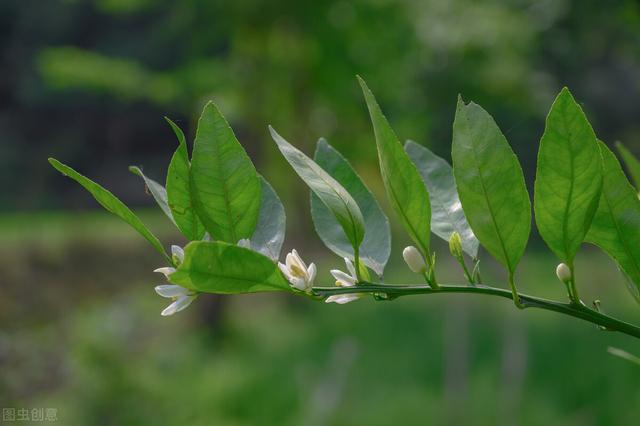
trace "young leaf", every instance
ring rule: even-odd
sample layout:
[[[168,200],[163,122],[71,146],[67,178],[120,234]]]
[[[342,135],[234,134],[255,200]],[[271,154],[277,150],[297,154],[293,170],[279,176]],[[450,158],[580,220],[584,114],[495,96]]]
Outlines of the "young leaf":
[[[252,250],[218,241],[214,242],[196,241],[188,244],[185,248],[185,258],[176,271],[168,277],[170,281],[186,288],[202,292],[221,294],[232,294],[277,291],[290,291],[291,287],[279,270],[277,265],[269,258]]]
[[[389,222],[373,196],[361,180],[357,173],[343,156],[323,139],[320,139],[317,144],[314,159],[316,163],[340,183],[355,200],[363,215],[365,234],[359,253],[362,262],[381,276],[390,254],[390,247],[391,239]],[[316,231],[326,246],[339,256],[353,260],[354,252],[349,242],[345,237],[340,225],[331,213],[313,192],[311,198],[311,212]]]
[[[235,244],[238,240],[251,237],[255,229],[259,213],[261,193],[261,184],[254,166],[223,116],[213,102],[209,102],[204,108],[198,124],[194,146],[190,174],[191,187],[195,210],[209,234],[216,239]]]
[[[108,211],[114,214],[130,225],[152,244],[154,248],[171,262],[171,259],[166,252],[161,243],[146,227],[138,217],[124,204],[110,192],[91,180],[80,174],[70,167],[53,158],[49,158],[48,161],[52,166],[64,175],[69,177],[74,180],[90,192],[97,202],[101,205]]]
[[[536,222],[541,237],[556,255],[567,264],[571,263],[588,230],[597,207],[602,185],[602,158],[596,137],[580,106],[576,102],[567,88],[563,88],[554,102],[546,120],[545,131],[541,139],[538,158],[534,197],[534,205]]]
[[[453,129],[452,157],[455,179],[460,199],[469,224],[481,244],[513,274],[526,247],[530,232],[531,222],[531,206],[521,167],[506,139],[491,116],[477,104],[471,102],[467,105],[459,98]]]
[[[604,143],[600,143],[600,147],[603,157],[603,187],[598,208],[586,237],[587,242],[597,245],[616,261],[628,278],[635,284],[635,288],[631,287],[632,293],[638,302],[640,302],[640,201],[635,190],[629,182],[621,168],[620,164],[614,154]]]
[[[432,211],[431,230],[442,239],[448,242],[455,231],[460,235],[463,249],[471,258],[477,258],[479,243],[466,219],[457,191],[452,168],[445,160],[437,156],[427,148],[409,139],[404,147],[409,157],[416,166],[429,192]]]
[[[635,185],[636,191],[640,192],[640,162],[624,145],[617,141],[616,147],[621,155],[624,162],[632,178]]]
[[[347,190],[316,163],[299,150],[290,144],[271,127],[269,127],[272,137],[282,154],[296,172],[309,187],[320,199],[331,212],[341,226],[354,251],[358,250],[363,240],[365,232],[363,216],[357,204]]]
[[[186,139],[182,131],[174,122],[167,118],[165,118],[172,128],[178,139],[179,145],[172,157],[167,172],[166,189],[168,204],[178,229],[191,241],[202,239],[205,232],[204,226],[195,211],[191,194],[190,181],[190,169],[191,167],[186,143]]]
[[[275,261],[277,261],[279,257],[285,234],[286,222],[285,210],[277,194],[268,182],[261,175],[262,193],[262,200],[258,220],[255,231],[250,240],[251,248],[261,253]]]
[[[147,188],[148,188],[157,204],[169,219],[175,224],[175,222],[167,201],[167,192],[163,186],[157,182],[147,177],[146,176],[139,167],[134,166],[130,166],[128,171],[130,171],[143,179]]]
[[[416,168],[407,155],[393,130],[381,110],[374,96],[362,78],[358,77],[370,115],[373,126],[376,142],[382,178],[389,200],[409,235],[422,251],[423,256],[429,256],[431,210],[428,192]]]

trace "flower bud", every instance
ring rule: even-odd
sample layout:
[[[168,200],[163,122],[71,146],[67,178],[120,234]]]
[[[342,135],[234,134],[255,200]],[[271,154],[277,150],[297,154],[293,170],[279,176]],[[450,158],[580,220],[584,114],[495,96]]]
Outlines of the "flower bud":
[[[568,283],[571,279],[572,278],[572,274],[570,269],[565,263],[561,263],[557,266],[556,270],[556,274],[559,280],[564,283]]]
[[[407,246],[403,251],[403,257],[409,268],[412,272],[420,274],[424,274],[426,271],[426,264],[424,259],[421,254],[416,247],[412,246]]]
[[[451,255],[457,259],[461,259],[463,255],[462,246],[462,241],[460,236],[458,232],[453,232],[449,240],[449,248]]]

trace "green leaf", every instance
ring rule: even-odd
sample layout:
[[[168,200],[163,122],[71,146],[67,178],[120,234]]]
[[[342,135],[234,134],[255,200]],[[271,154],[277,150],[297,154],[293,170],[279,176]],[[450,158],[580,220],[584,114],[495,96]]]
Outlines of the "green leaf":
[[[93,195],[97,202],[101,205],[108,211],[114,214],[130,225],[152,244],[154,248],[172,263],[171,258],[167,253],[158,239],[146,227],[142,222],[129,208],[110,192],[91,180],[80,174],[70,167],[53,158],[49,158],[48,161],[52,166],[64,175],[69,177],[77,182]]]
[[[640,201],[635,190],[626,177],[617,159],[613,153],[604,143],[600,143],[600,147],[603,157],[603,186],[598,208],[586,238],[587,242],[597,245],[616,261],[620,267],[634,285],[629,287],[636,300],[640,303]]]
[[[208,232],[213,238],[235,244],[238,240],[251,237],[255,229],[260,208],[261,184],[254,166],[225,119],[213,102],[209,102],[204,108],[199,121],[194,145],[190,175],[192,196],[197,214]]]
[[[429,192],[432,212],[431,223],[431,231],[444,240],[448,242],[455,231],[461,236],[463,250],[473,258],[477,258],[479,243],[466,219],[457,191],[452,168],[447,161],[436,155],[427,148],[409,139],[404,147],[409,157],[417,168]]]
[[[470,226],[481,244],[513,274],[526,247],[531,227],[531,206],[521,167],[506,139],[491,116],[477,104],[470,102],[467,106],[459,97],[453,129],[452,155],[455,179],[462,206]]]
[[[358,77],[370,115],[374,131],[376,142],[382,178],[389,200],[409,235],[420,249],[425,257],[429,256],[431,209],[428,191],[416,168],[407,155],[393,130],[381,110],[374,96],[362,78]]]
[[[262,193],[262,200],[258,220],[255,231],[250,240],[251,248],[267,256],[273,260],[278,260],[284,239],[286,224],[285,210],[278,196],[270,184],[261,175]]]
[[[309,187],[320,199],[331,212],[340,224],[348,240],[355,251],[359,248],[365,233],[363,216],[358,205],[346,189],[311,159],[284,139],[270,126],[269,129],[273,138],[282,154],[296,172]]]
[[[172,157],[168,168],[166,186],[168,204],[178,229],[190,240],[198,240],[202,239],[205,232],[204,226],[198,216],[193,206],[190,184],[190,164],[188,151],[184,134],[180,128],[172,121],[165,117],[165,118],[174,131],[179,142],[179,145]]]
[[[378,276],[382,274],[390,254],[391,234],[388,220],[373,196],[361,180],[357,173],[343,156],[323,139],[319,139],[317,145],[314,158],[315,162],[340,183],[356,202],[363,216],[365,231],[365,236],[360,247],[360,258],[364,264],[374,270]],[[340,225],[328,209],[313,192],[311,198],[311,213],[316,231],[326,246],[339,256],[353,260],[354,252]]]
[[[621,143],[617,141],[616,147],[621,155],[625,165],[632,178],[635,185],[636,191],[640,192],[640,161]]]
[[[567,88],[563,88],[554,102],[546,120],[545,131],[540,142],[535,185],[534,204],[536,222],[540,235],[553,252],[565,263],[571,264],[589,228],[597,207],[602,185],[602,158],[596,137],[580,106],[576,102]]]
[[[157,182],[147,177],[146,176],[139,167],[134,166],[130,166],[128,170],[136,175],[141,177],[144,181],[147,188],[148,188],[157,204],[169,219],[175,224],[175,222],[167,201],[167,192],[163,186]]]
[[[269,258],[252,250],[219,241],[215,242],[197,241],[188,244],[185,248],[185,258],[176,271],[168,277],[171,282],[189,289],[210,293],[225,294],[232,294],[277,291],[291,291],[291,287],[279,270],[277,265]]]

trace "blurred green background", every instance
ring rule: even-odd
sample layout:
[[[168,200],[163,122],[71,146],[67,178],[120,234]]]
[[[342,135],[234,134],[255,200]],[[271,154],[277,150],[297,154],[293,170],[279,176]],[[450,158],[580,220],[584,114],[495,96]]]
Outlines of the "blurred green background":
[[[438,295],[381,302],[366,299],[344,306],[330,306],[291,296],[202,297],[187,310],[169,319],[158,315],[166,303],[152,289],[163,280],[151,272],[163,262],[128,226],[100,211],[86,191],[50,168],[45,158],[54,156],[109,188],[137,211],[166,244],[185,243],[157,209],[138,178],[127,172],[127,165],[140,164],[149,176],[162,182],[176,140],[162,117],[171,117],[192,135],[199,111],[208,98],[217,101],[260,171],[271,181],[285,203],[288,216],[287,250],[297,246],[305,259],[319,262],[321,282],[331,284],[328,268],[342,267],[312,232],[306,189],[280,157],[265,128],[269,123],[308,154],[322,135],[352,161],[395,222],[381,188],[373,135],[354,74],[365,77],[401,139],[412,138],[448,158],[456,95],[476,101],[492,113],[521,160],[529,186],[533,184],[537,148],[547,110],[560,87],[567,85],[582,105],[600,138],[610,143],[619,140],[640,156],[640,7],[637,1],[418,0],[302,1],[0,0],[0,351],[0,408],[55,407],[59,424],[151,425],[387,425],[391,424],[554,425],[632,425],[640,419],[640,368],[606,353],[608,345],[640,354],[640,342],[546,312],[518,312],[506,301],[476,296]],[[576,261],[583,295],[588,302],[599,297],[606,311],[640,324],[640,309],[630,298],[614,265],[598,251],[588,246]],[[522,291],[562,299],[564,290],[554,277],[555,261],[534,232],[528,254],[518,273]],[[393,254],[385,276],[391,282],[415,282],[399,256],[408,239],[394,221]],[[452,283],[463,280],[443,244],[436,243],[441,278]],[[482,256],[486,281],[505,282],[501,270],[486,255]]]

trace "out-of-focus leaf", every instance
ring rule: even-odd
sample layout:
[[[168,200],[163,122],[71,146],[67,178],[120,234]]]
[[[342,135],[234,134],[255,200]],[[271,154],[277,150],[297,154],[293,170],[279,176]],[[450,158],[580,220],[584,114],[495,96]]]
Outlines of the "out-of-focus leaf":
[[[174,122],[165,117],[165,118],[172,128],[178,139],[179,145],[172,157],[167,172],[166,190],[167,194],[168,204],[175,222],[180,231],[190,240],[198,240],[202,239],[205,232],[205,229],[194,208],[190,185],[190,164],[186,140],[183,132]]]
[[[260,177],[262,186],[262,200],[258,220],[255,231],[250,240],[251,248],[274,260],[278,260],[284,239],[286,226],[286,217],[284,208],[277,194],[270,184],[262,177]]]
[[[636,191],[640,192],[640,161],[621,143],[617,141],[616,147],[622,157],[624,163],[634,182]]]
[[[545,131],[541,139],[538,157],[534,199],[535,218],[540,235],[553,252],[565,263],[571,264],[589,228],[597,207],[602,185],[602,158],[595,134],[581,108],[574,99],[567,88],[563,88],[554,102],[546,120]]]
[[[365,232],[363,216],[357,204],[348,191],[321,167],[299,150],[290,144],[270,126],[271,135],[285,158],[296,172],[332,213],[341,226],[354,251],[358,249],[364,237]]]
[[[346,159],[336,150],[323,139],[319,139],[313,160],[345,188],[356,202],[363,216],[365,231],[365,235],[361,245],[359,254],[363,263],[375,271],[377,275],[382,275],[385,266],[389,257],[391,240],[389,222],[375,199]],[[340,225],[328,209],[313,192],[311,198],[311,212],[316,231],[326,246],[339,256],[353,260],[354,252],[349,242],[343,233]]]
[[[142,171],[139,167],[134,166],[130,166],[129,169],[130,171],[143,179],[146,186],[149,190],[157,204],[169,219],[175,224],[173,216],[168,204],[167,197],[167,192],[163,186],[157,182],[147,177]]]
[[[452,154],[454,174],[459,196],[467,219],[474,233],[482,245],[513,274],[523,254],[529,238],[531,223],[531,206],[521,167],[509,144],[490,114],[478,105],[472,102],[467,105],[459,98],[453,129],[453,139]]]
[[[251,237],[255,229],[260,208],[261,184],[254,166],[225,119],[213,102],[208,102],[204,108],[198,124],[194,146],[190,174],[192,195],[196,212],[208,232],[213,238],[235,244],[241,239]]]
[[[193,290],[210,293],[225,294],[232,294],[277,291],[290,291],[291,287],[279,270],[277,265],[269,258],[255,251],[219,241],[215,242],[197,241],[188,244],[185,248],[185,258],[176,271],[168,277],[171,282]]]
[[[48,159],[50,164],[64,175],[69,177],[74,180],[90,192],[97,202],[101,205],[108,211],[114,214],[130,225],[152,244],[155,249],[171,262],[171,258],[167,253],[158,239],[146,227],[142,222],[129,208],[110,192],[91,180],[80,174],[70,167],[53,158]]]
[[[381,110],[374,96],[362,78],[358,77],[370,115],[374,131],[376,142],[382,178],[389,200],[409,235],[418,246],[424,256],[429,256],[431,210],[430,205],[429,195],[418,171],[405,152],[399,140]]]
[[[404,148],[410,158],[416,166],[429,191],[432,212],[431,227],[432,232],[448,242],[455,231],[461,236],[463,250],[473,258],[477,258],[479,243],[466,219],[457,191],[452,168],[447,161],[436,155],[427,148],[409,139],[405,144]]]
[[[630,286],[630,290],[638,302],[640,302],[640,201],[635,190],[626,177],[617,159],[613,153],[604,143],[600,143],[600,147],[603,157],[603,185],[598,208],[586,238],[587,242],[597,245],[616,261],[622,270],[634,285]]]

